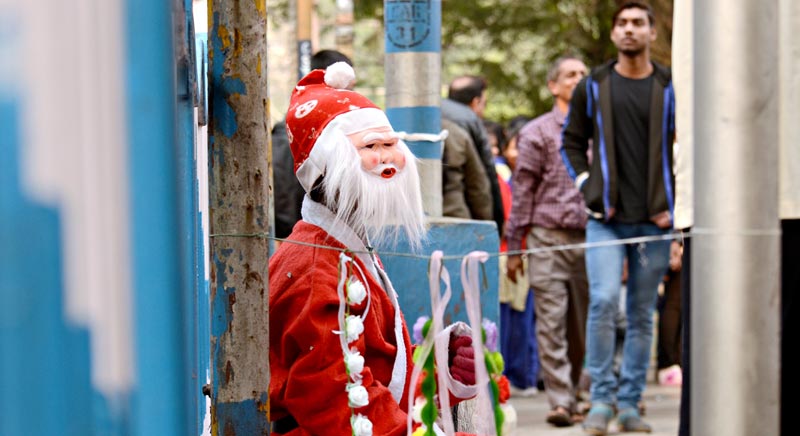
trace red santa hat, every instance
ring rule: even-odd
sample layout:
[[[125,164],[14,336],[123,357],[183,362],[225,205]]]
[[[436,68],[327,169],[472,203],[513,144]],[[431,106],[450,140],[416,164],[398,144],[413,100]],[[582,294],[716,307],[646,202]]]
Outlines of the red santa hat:
[[[351,66],[344,62],[338,62],[331,65],[325,70],[313,70],[298,82],[292,94],[286,118],[287,131],[295,164],[295,173],[304,189],[309,192],[318,178],[325,173],[327,157],[336,146],[353,146],[345,136],[375,127],[391,126],[384,112],[362,94],[346,89],[355,82],[355,74]]]

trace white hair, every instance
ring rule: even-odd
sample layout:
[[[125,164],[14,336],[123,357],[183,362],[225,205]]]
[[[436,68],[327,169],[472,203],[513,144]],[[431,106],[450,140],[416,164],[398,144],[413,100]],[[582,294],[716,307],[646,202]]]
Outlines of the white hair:
[[[400,234],[404,232],[412,250],[418,251],[425,235],[425,224],[416,159],[403,141],[398,141],[395,146],[401,149],[406,159],[405,168],[397,171],[394,177],[387,179],[382,178],[363,169],[361,159],[356,149],[347,137],[343,134],[335,135],[336,145],[326,157],[326,171],[322,185],[326,201],[337,217],[348,225],[360,236],[368,239],[371,244],[389,243],[396,247]]]

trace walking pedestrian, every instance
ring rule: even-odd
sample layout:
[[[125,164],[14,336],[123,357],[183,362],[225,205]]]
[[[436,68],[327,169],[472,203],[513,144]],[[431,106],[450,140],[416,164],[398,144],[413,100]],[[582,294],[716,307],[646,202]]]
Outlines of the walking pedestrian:
[[[613,15],[611,39],[617,49],[617,58],[597,68],[576,87],[564,131],[562,153],[567,169],[582,193],[591,215],[587,225],[586,239],[589,244],[605,243],[625,238],[654,237],[653,241],[631,244],[602,244],[586,249],[586,263],[590,286],[590,301],[587,326],[587,365],[591,378],[591,409],[583,425],[585,433],[606,436],[609,423],[615,415],[621,430],[629,432],[651,432],[651,426],[642,420],[638,407],[646,382],[653,336],[654,311],[659,285],[668,268],[670,241],[658,239],[671,233],[674,184],[672,160],[674,131],[674,97],[669,69],[652,61],[650,57],[650,45],[656,38],[653,11],[645,2],[629,1],[621,5]],[[613,375],[614,321],[620,294],[622,263],[628,257],[628,280],[626,290],[626,328],[622,367],[619,380]],[[591,144],[593,160],[589,162],[587,152]]]
[[[525,238],[528,250],[585,242],[585,226],[587,220],[584,201],[572,182],[560,157],[561,133],[573,91],[578,83],[587,74],[587,68],[579,58],[565,56],[556,60],[548,74],[548,87],[555,100],[551,111],[530,121],[519,131],[518,154],[512,180],[512,208],[507,224],[506,233],[510,251],[519,251]],[[546,418],[547,422],[559,427],[572,425],[577,414],[576,390],[583,365],[585,346],[585,327],[588,299],[588,287],[583,249],[532,252],[528,257],[528,280],[532,290],[535,315],[535,328],[542,379],[551,409]],[[513,283],[524,268],[521,254],[512,254],[508,256],[506,274]]]

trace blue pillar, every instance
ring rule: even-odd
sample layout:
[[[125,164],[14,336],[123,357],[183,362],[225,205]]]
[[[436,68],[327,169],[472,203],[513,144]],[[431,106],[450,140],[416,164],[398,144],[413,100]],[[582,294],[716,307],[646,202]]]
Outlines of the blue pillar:
[[[186,410],[187,359],[183,339],[184,324],[179,267],[176,167],[175,68],[171,3],[153,0],[111,0],[86,3],[82,8],[59,2],[3,2],[0,26],[0,180],[0,374],[0,435],[189,435]]]
[[[186,370],[189,364],[183,335],[185,311],[181,285],[179,235],[177,165],[176,98],[172,3],[159,0],[127,0],[125,4],[126,30],[126,90],[129,154],[132,268],[136,377],[137,383],[131,403],[131,434],[144,435],[188,435],[186,385],[189,380]]]

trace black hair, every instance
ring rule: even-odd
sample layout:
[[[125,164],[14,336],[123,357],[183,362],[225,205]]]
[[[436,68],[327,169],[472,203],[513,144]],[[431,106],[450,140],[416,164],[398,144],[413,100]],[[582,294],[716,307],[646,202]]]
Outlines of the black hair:
[[[498,150],[502,153],[505,148],[507,142],[506,139],[505,129],[501,123],[485,119],[484,118],[483,123],[487,131],[490,135],[494,135],[497,140],[497,146]]]
[[[325,69],[329,66],[337,62],[345,62],[351,66],[354,66],[350,58],[344,54],[335,50],[325,49],[318,51],[312,55],[310,64],[311,70],[320,69]]]
[[[476,76],[460,76],[452,81],[448,90],[448,98],[455,101],[468,105],[476,98],[480,98],[487,87],[487,83],[484,78]]]
[[[640,1],[633,0],[631,1],[627,1],[618,7],[613,15],[611,25],[614,26],[620,13],[625,10],[633,8],[643,9],[647,14],[650,26],[654,26],[655,24],[654,14],[653,10],[650,5],[644,2]]]

